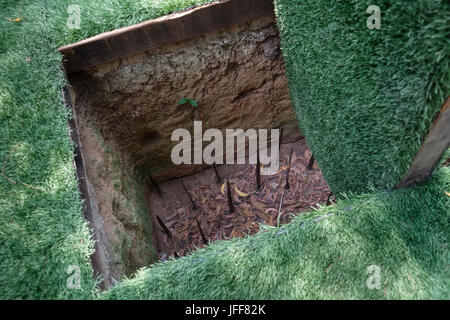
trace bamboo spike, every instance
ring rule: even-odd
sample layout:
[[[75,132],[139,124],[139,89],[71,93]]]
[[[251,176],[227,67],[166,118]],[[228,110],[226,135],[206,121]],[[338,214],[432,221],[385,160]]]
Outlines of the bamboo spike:
[[[193,210],[197,210],[198,209],[196,205],[188,191],[183,182],[181,182],[182,185],[190,201],[191,201],[192,207]]]
[[[277,227],[279,227],[280,223],[281,212],[282,204],[283,204],[284,192],[283,192],[281,196],[280,201],[279,209],[277,217]]]
[[[153,179],[151,175],[149,175],[149,179],[150,179],[152,185],[153,185],[157,192],[160,197],[162,197],[162,192],[155,180]]]
[[[213,166],[216,176],[218,184],[219,183],[221,182],[221,179],[216,166],[216,164],[214,161]]]
[[[202,239],[204,244],[207,245],[208,245],[208,242],[205,235],[203,231],[200,223],[197,217],[195,217],[196,222]]]
[[[286,182],[285,189],[288,190],[290,189],[289,181],[289,177],[291,165],[292,156],[293,152],[293,148],[291,148],[290,154],[289,161],[286,173]]]
[[[261,185],[260,172],[261,168],[259,152],[259,148],[258,146],[257,152],[257,156],[256,173],[256,189],[259,190],[261,189]]]
[[[156,216],[157,220],[160,225],[162,228],[164,232],[165,232],[169,239],[172,239],[173,238],[171,233],[160,217],[157,214]]]
[[[279,138],[279,153],[281,150],[282,139],[284,128],[281,128]]]
[[[235,209],[232,201],[232,197],[230,184],[227,178],[227,194],[228,202],[230,213],[234,213]]]
[[[307,167],[308,170],[312,170],[313,169],[313,165],[315,160],[313,155],[312,154],[309,162],[309,163]]]

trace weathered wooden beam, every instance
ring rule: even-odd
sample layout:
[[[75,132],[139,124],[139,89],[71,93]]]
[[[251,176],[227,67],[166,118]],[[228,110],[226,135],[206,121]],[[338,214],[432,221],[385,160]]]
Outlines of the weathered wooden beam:
[[[444,103],[440,111],[419,150],[416,154],[410,167],[406,174],[397,185],[397,188],[402,188],[418,182],[424,181],[430,176],[442,157],[443,153],[449,148],[450,144],[450,95]]]
[[[254,19],[270,16],[274,16],[274,10],[272,0],[225,0],[165,16],[135,25],[114,30],[59,48],[60,52],[64,55],[65,67],[68,72],[73,72],[135,54],[170,44],[191,39],[204,34],[222,29]]]

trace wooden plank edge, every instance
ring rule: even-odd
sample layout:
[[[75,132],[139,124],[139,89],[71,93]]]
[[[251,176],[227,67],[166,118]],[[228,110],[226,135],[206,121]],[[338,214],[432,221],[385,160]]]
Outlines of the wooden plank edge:
[[[218,2],[204,5],[185,11],[168,15],[131,26],[118,29],[103,33],[76,43],[64,46],[58,49],[64,56],[64,66],[67,72],[74,72],[152,49],[178,42],[188,40],[204,34],[222,29],[255,19],[274,15],[273,0],[225,0]]]
[[[406,174],[397,185],[396,188],[403,188],[418,182],[427,180],[431,175],[434,169],[439,163],[444,153],[450,146],[450,95],[444,103],[438,115],[434,121],[432,127],[415,156],[411,165]]]

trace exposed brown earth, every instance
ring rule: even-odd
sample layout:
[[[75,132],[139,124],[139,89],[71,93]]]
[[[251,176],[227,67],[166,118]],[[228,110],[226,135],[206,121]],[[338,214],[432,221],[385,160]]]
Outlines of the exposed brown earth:
[[[290,101],[283,60],[279,50],[278,31],[272,18],[264,18],[237,26],[184,43],[158,49],[97,67],[72,75],[72,83],[77,90],[77,111],[93,122],[105,141],[117,150],[130,158],[136,166],[159,179],[164,180],[200,170],[200,166],[174,166],[170,160],[170,153],[176,142],[171,142],[171,134],[177,127],[192,131],[194,120],[202,120],[204,128],[216,128],[221,130],[237,128],[253,128],[296,127],[295,115]],[[198,108],[176,104],[180,98],[194,99],[200,104]]]

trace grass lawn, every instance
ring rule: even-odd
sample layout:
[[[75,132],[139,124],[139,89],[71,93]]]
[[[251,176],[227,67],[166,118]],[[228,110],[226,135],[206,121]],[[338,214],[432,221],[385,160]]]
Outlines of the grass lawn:
[[[405,2],[401,0],[364,1],[320,0],[276,0],[276,11],[292,100],[302,129],[331,189],[336,192],[359,191],[366,190],[371,185],[381,190],[393,188],[405,174],[432,122],[434,116],[450,93],[450,2],[443,0],[429,0]],[[370,15],[366,13],[368,5],[377,4],[381,11],[381,29],[370,30],[365,24]]]
[[[450,299],[450,258],[448,244],[450,233],[450,197],[443,192],[450,189],[450,167],[443,169],[425,184],[398,191],[364,194],[350,197],[331,207],[325,207],[309,214],[301,214],[289,224],[278,228],[270,228],[254,236],[215,243],[207,248],[175,261],[159,263],[148,269],[143,269],[134,278],[124,281],[101,296],[105,299]],[[373,264],[380,268],[380,289],[368,289],[366,283],[373,272],[366,269]]]
[[[443,191],[450,191],[450,169],[444,168],[426,183],[403,190],[352,195],[333,206],[299,217],[292,223],[279,229],[270,229],[255,236],[216,243],[187,257],[141,270],[135,277],[124,281],[105,293],[100,294],[93,278],[89,257],[94,248],[88,226],[82,217],[82,208],[75,178],[72,157],[73,148],[67,130],[67,120],[70,115],[64,106],[61,91],[65,82],[60,66],[61,58],[57,47],[106,31],[140,22],[197,4],[208,2],[191,0],[153,1],[112,0],[98,1],[78,0],[81,10],[81,30],[69,30],[66,25],[69,0],[48,1],[46,10],[43,1],[22,1],[0,0],[0,164],[6,176],[0,176],[0,299],[182,298],[449,298],[449,254],[448,250],[450,199]],[[381,269],[381,290],[368,290],[366,284],[368,265],[378,265]],[[81,289],[67,289],[68,266],[76,266],[80,269]],[[386,154],[382,153],[368,177],[381,172]],[[292,58],[288,58],[291,74],[297,70]],[[313,141],[313,150],[321,155],[318,144]],[[305,132],[313,137],[315,132],[307,128]],[[317,217],[333,214],[316,222]],[[335,182],[333,172],[327,175]]]
[[[67,130],[67,121],[69,114],[63,103],[61,90],[65,82],[60,66],[61,58],[57,47],[106,31],[140,22],[207,1],[195,0],[141,1],[128,0],[122,1],[107,0],[103,1],[76,0],[81,9],[81,30],[69,29],[66,24],[68,18],[67,7],[75,2],[69,0],[47,1],[47,11],[44,7],[44,1],[22,1],[0,0],[0,161],[2,168],[6,159],[5,173],[16,185],[0,175],[0,299],[39,298],[89,298],[96,292],[89,257],[93,249],[93,244],[88,227],[82,216],[82,209],[72,162],[72,147]],[[67,268],[74,264],[80,268],[82,290],[68,290],[66,286]],[[20,17],[20,22],[9,21]]]

